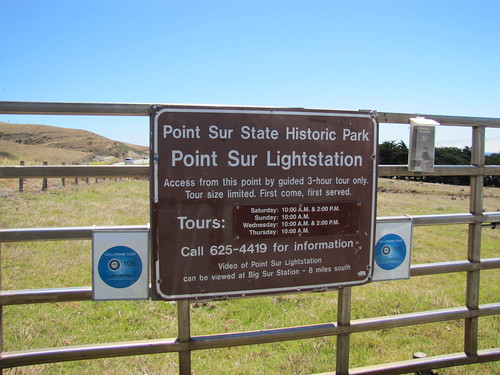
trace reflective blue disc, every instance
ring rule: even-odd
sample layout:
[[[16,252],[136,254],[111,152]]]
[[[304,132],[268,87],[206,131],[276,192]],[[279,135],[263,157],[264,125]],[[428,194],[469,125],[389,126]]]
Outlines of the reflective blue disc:
[[[140,256],[131,248],[124,246],[115,246],[105,251],[99,259],[98,268],[99,275],[104,282],[108,285],[115,288],[125,288],[131,286],[140,278],[142,271],[142,262]]]
[[[375,261],[379,267],[385,270],[392,270],[396,268],[403,263],[405,259],[407,250],[406,245],[403,239],[399,236],[395,234],[388,234],[379,239],[376,245],[375,250]]]

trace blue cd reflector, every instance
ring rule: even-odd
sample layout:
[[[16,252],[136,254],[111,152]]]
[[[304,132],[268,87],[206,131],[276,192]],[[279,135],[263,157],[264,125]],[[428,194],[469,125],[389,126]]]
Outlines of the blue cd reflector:
[[[406,245],[404,240],[399,235],[393,234],[387,234],[379,239],[376,245],[375,250],[375,261],[379,267],[385,270],[392,270],[396,268],[402,264],[405,259],[407,251]]]
[[[140,257],[137,252],[130,248],[125,246],[115,246],[105,251],[101,256],[98,263],[98,271],[101,278],[107,285],[116,288],[126,288],[137,282],[141,275],[142,271],[142,262]]]

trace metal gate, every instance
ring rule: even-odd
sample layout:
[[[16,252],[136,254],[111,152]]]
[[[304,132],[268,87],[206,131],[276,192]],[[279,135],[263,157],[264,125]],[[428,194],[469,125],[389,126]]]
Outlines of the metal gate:
[[[468,225],[468,248],[464,260],[411,265],[411,277],[460,272],[466,272],[465,305],[460,307],[366,319],[352,320],[351,315],[351,298],[356,289],[349,287],[341,288],[338,292],[338,311],[337,322],[295,327],[203,336],[191,336],[190,301],[178,301],[178,334],[176,338],[97,344],[81,346],[68,346],[11,352],[3,352],[3,326],[0,335],[0,369],[46,363],[171,352],[179,352],[179,371],[183,374],[191,373],[191,351],[331,336],[337,336],[335,374],[396,374],[500,360],[500,348],[480,349],[478,345],[479,320],[483,317],[500,314],[500,303],[481,304],[479,298],[480,275],[482,271],[500,268],[500,257],[485,259],[481,257],[481,240],[482,232],[486,226],[494,226],[500,224],[500,212],[483,212],[483,184],[485,176],[500,176],[500,166],[485,166],[485,129],[489,127],[500,128],[500,119],[410,114],[378,112],[378,119],[380,123],[408,124],[411,117],[422,116],[435,120],[446,126],[465,126],[472,128],[472,160],[469,166],[436,166],[434,172],[409,172],[407,166],[379,166],[379,176],[470,176],[470,212],[442,215],[433,215],[377,218],[378,222],[412,220],[415,226],[462,224]],[[463,352],[353,369],[349,365],[350,341],[351,335],[362,332],[445,321],[460,320],[465,321]],[[55,103],[20,102],[0,102],[0,114],[51,114],[84,115],[149,116],[152,104]],[[0,179],[21,178],[120,177],[149,177],[149,166],[22,166],[2,166],[0,170]],[[2,306],[11,305],[92,300],[92,291],[90,287],[34,290],[0,290],[0,319],[3,315]],[[90,240],[95,227],[0,229],[0,243],[51,240]],[[126,230],[147,229],[147,226],[120,226],[115,229]]]

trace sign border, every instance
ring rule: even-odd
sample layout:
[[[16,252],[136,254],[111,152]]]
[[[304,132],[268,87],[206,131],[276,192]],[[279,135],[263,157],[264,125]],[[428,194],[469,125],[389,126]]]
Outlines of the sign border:
[[[371,280],[373,272],[374,253],[376,230],[376,220],[378,165],[378,123],[377,112],[369,110],[351,111],[344,111],[320,109],[292,108],[257,107],[200,106],[166,105],[152,105],[150,112],[151,148],[151,162],[150,171],[152,183],[150,195],[151,205],[151,223],[157,223],[154,217],[158,200],[158,191],[159,187],[158,176],[158,119],[164,112],[191,113],[220,113],[270,115],[313,116],[354,117],[370,119],[373,123],[372,173],[374,181],[372,191],[372,202],[370,224],[371,231],[370,236],[369,260],[370,266],[365,279],[348,282],[341,282],[326,284],[290,286],[279,288],[272,288],[218,292],[210,292],[195,294],[187,294],[165,295],[158,286],[160,270],[158,249],[156,245],[156,229],[153,224],[151,230],[152,242],[152,258],[157,255],[158,259],[151,259],[152,293],[153,297],[169,301],[184,300],[223,300],[233,298],[254,297],[266,295],[274,295],[288,293],[315,292],[333,290],[343,287],[367,284]]]

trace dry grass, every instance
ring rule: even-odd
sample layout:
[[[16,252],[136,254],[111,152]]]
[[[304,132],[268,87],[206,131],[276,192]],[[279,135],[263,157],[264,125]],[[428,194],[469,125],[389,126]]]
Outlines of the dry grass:
[[[88,155],[88,153],[80,150],[72,150],[42,146],[21,144],[0,140],[0,150],[2,151],[2,155],[0,155],[0,164],[7,165],[19,165],[20,161],[24,161],[26,165],[40,165],[45,161],[55,165],[65,163],[69,164],[73,161],[79,160]]]
[[[403,180],[380,178],[379,182],[378,209],[377,216],[418,215],[443,214],[446,213],[465,213],[469,212],[469,196],[470,198],[469,186],[437,184]],[[484,211],[489,212],[500,211],[500,189],[487,186],[484,190]]]

